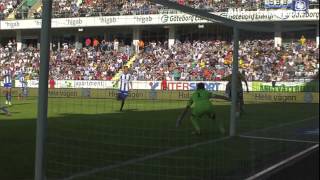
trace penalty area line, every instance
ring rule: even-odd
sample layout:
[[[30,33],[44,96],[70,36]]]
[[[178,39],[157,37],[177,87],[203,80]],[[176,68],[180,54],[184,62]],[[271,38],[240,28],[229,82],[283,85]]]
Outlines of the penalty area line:
[[[305,155],[319,148],[319,144],[317,144],[304,150],[286,159],[263,170],[245,179],[246,180],[254,180],[262,178],[262,176],[263,176],[269,173],[273,172],[289,163],[292,161],[296,160],[303,157]]]
[[[277,138],[267,137],[255,136],[239,135],[239,137],[244,138],[254,139],[267,140],[276,141],[291,142],[304,143],[319,144],[319,142],[315,141],[302,140],[294,139]]]
[[[308,121],[315,120],[319,119],[319,116],[314,116],[310,117],[299,120],[283,123],[275,126],[271,126],[266,128],[254,130],[252,131],[241,133],[244,135],[251,135],[255,133],[269,131],[267,130],[271,130],[284,127],[300,123]]]

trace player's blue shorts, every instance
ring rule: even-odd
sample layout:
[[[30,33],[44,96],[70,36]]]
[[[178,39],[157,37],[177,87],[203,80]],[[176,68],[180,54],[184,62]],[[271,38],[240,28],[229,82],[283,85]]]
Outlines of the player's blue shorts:
[[[12,88],[12,83],[4,83],[4,88]]]
[[[119,91],[118,94],[117,99],[120,100],[125,100],[126,99],[128,95],[128,91]]]

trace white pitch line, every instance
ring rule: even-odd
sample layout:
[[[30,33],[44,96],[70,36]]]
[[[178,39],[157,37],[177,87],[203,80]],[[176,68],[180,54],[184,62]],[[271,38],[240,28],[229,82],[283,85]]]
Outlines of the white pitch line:
[[[205,145],[221,141],[232,138],[229,136],[225,137],[202,142],[184,146],[171,149],[161,152],[153,154],[138,158],[133,159],[116,164],[103,167],[99,168],[96,168],[92,170],[81,173],[78,173],[63,179],[61,180],[72,180],[72,179],[86,176],[104,171],[106,171],[125,166],[148,160],[162,156],[178,152],[184,150],[197,147],[203,145]]]
[[[261,129],[254,130],[249,132],[243,133],[244,134],[250,134],[258,132],[265,131],[269,130],[283,127],[299,123],[312,120],[319,119],[319,116],[312,116],[314,117],[309,117],[304,119],[291,122],[289,122],[277,125],[278,126],[273,126]]]
[[[229,139],[233,138],[229,136],[225,137],[202,142],[184,146],[175,148],[165,151],[153,154],[138,158],[133,159],[116,164],[94,169],[80,173],[78,173],[62,179],[63,180],[71,180],[75,178],[86,176],[104,171],[111,170],[120,167],[129,165],[148,160],[162,156],[174,153],[179,151],[184,150],[195,147],[221,141],[228,139]],[[258,131],[263,131],[275,128],[277,128],[289,125],[314,119],[318,117],[319,116],[316,116],[308,118],[292,122],[285,123],[279,126],[266,128],[257,130]],[[250,132],[254,132],[256,131],[252,131]]]
[[[254,175],[247,178],[244,180],[253,180],[257,179],[266,174],[292,161],[318,148],[319,148],[319,144],[317,144],[305,150],[300,152],[300,153],[294,155],[274,165],[255,174]]]
[[[278,141],[291,142],[306,143],[319,144],[319,142],[317,141],[313,141],[301,140],[293,139],[277,138],[266,137],[256,136],[251,136],[243,135],[239,135],[239,137],[253,139],[258,139],[267,140]]]

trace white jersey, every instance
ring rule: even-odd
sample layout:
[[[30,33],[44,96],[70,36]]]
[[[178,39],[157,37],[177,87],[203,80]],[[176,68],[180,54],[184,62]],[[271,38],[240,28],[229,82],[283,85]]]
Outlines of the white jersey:
[[[21,77],[20,75],[19,81],[22,83],[26,82],[25,81],[25,79],[23,75]]]
[[[12,83],[12,71],[8,69],[7,69],[3,71],[3,75],[4,79],[3,82],[5,84]]]
[[[129,85],[131,81],[131,75],[129,74],[122,74],[120,77],[120,91],[128,92],[130,87],[129,86]]]
[[[26,78],[22,75],[20,75],[19,80],[23,89],[25,87],[27,86],[25,79]]]

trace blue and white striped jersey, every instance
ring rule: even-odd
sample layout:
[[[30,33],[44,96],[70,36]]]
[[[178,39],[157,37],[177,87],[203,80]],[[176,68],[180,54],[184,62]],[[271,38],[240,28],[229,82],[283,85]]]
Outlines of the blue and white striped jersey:
[[[27,84],[25,80],[24,74],[21,72],[19,74],[19,81],[21,84],[22,88],[28,87],[27,86]]]
[[[25,79],[23,73],[19,73],[19,82],[22,83],[26,80]]]
[[[131,75],[129,74],[122,74],[120,77],[120,91],[128,92],[130,87],[129,86],[131,79]]]
[[[5,84],[12,83],[12,71],[9,69],[7,69],[3,71],[3,79],[4,77],[3,82]]]

